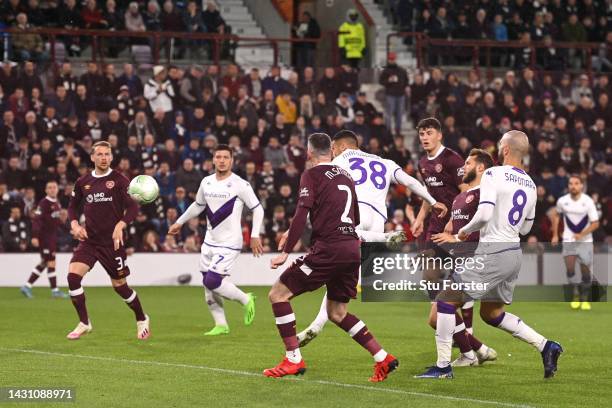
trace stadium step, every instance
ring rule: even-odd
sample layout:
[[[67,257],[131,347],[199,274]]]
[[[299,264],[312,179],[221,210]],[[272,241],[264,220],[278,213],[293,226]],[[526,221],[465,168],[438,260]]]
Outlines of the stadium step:
[[[244,37],[265,38],[265,35],[246,5],[243,0],[218,0],[220,12],[226,21],[232,28],[232,33]],[[235,53],[235,59],[238,64],[246,66],[269,66],[273,61],[273,52],[271,46],[267,45],[258,45],[259,43],[247,41],[243,41],[238,43]]]

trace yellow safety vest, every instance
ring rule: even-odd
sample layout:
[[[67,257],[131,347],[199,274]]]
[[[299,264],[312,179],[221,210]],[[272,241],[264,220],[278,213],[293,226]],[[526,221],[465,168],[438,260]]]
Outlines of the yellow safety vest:
[[[366,45],[365,31],[362,23],[353,23],[345,22],[339,27],[338,46],[345,49],[347,59],[348,58],[363,58],[363,50]]]

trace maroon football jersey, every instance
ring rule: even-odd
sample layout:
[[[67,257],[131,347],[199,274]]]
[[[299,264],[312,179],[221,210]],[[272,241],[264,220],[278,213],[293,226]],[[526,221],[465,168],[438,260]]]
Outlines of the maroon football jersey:
[[[87,242],[96,245],[113,246],[112,235],[115,226],[121,219],[128,224],[136,217],[138,210],[138,205],[127,193],[129,182],[125,176],[114,170],[110,170],[105,176],[99,176],[89,173],[79,178],[76,182],[68,208],[70,221],[78,219],[81,212],[85,215],[85,225],[88,236]]]
[[[52,199],[48,197],[44,197],[39,203],[34,213],[34,217],[32,221],[32,237],[39,239],[41,248],[56,243],[57,231],[61,224],[60,215],[61,206],[57,199]]]
[[[480,193],[479,187],[475,187],[459,194],[454,200],[451,211],[452,233],[457,234],[461,228],[468,224],[476,212],[478,208]],[[479,231],[475,231],[469,235],[466,241],[473,242],[477,242],[479,239]]]
[[[464,159],[457,153],[451,149],[442,146],[442,151],[437,154],[434,158],[430,158],[425,154],[419,161],[419,171],[427,187],[430,194],[438,201],[444,204],[447,208],[451,208],[454,198],[460,193],[459,186],[462,182]],[[430,216],[427,229],[428,235],[443,232],[444,227],[450,218],[450,214],[448,211],[445,217],[440,218],[435,215]]]
[[[337,166],[330,164],[320,164],[303,172],[300,184],[298,206],[309,209],[310,221],[312,225],[312,245],[319,240],[328,244],[347,239],[353,240],[358,239],[354,227],[360,223],[357,198],[353,180],[348,172]]]

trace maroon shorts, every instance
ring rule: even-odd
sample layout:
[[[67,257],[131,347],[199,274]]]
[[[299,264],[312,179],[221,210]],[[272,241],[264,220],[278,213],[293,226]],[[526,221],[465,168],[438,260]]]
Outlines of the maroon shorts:
[[[56,243],[54,242],[40,242],[40,256],[41,258],[44,262],[55,261],[56,257]]]
[[[101,264],[111,278],[116,280],[124,278],[130,275],[130,271],[126,264],[127,253],[122,245],[117,251],[114,247],[93,245],[86,242],[80,242],[74,252],[70,263],[79,262],[88,265],[91,270],[97,261]]]
[[[360,266],[360,245],[358,240],[349,240],[351,241],[338,242],[331,246],[316,243],[308,254],[299,258],[281,274],[279,280],[296,296],[305,292],[313,291],[324,285],[327,287],[327,295],[328,299],[344,303],[356,297]]]

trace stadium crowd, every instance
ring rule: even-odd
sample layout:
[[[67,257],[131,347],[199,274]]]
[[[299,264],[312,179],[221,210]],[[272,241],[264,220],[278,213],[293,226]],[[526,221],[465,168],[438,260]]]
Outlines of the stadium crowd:
[[[60,202],[65,209],[76,178],[90,170],[89,148],[97,140],[109,140],[114,150],[114,167],[130,178],[139,173],[154,176],[161,187],[160,197],[154,204],[142,206],[140,214],[129,230],[131,248],[143,251],[197,251],[205,231],[205,218],[191,221],[178,239],[165,236],[169,227],[191,203],[202,177],[213,172],[211,150],[221,142],[234,148],[235,171],[252,184],[265,209],[264,246],[267,251],[275,251],[280,234],[286,230],[295,208],[300,175],[307,164],[304,142],[308,134],[319,130],[332,135],[343,128],[358,133],[363,150],[392,159],[415,177],[418,154],[411,153],[402,135],[388,129],[395,114],[379,112],[361,89],[357,72],[349,66],[323,69],[318,76],[313,68],[282,73],[280,68],[273,66],[265,76],[256,68],[243,73],[237,65],[182,68],[154,66],[151,78],[140,77],[129,62],[118,73],[112,63],[101,68],[90,62],[85,73],[76,78],[70,62],[61,64],[54,79],[44,85],[31,60],[21,66],[5,61],[0,70],[0,156],[3,164],[0,174],[0,217],[3,251],[30,251],[31,219],[37,201],[43,197],[46,181],[57,180],[60,186]],[[379,75],[388,99],[409,94],[408,111],[413,120],[436,115],[444,125],[445,144],[466,156],[472,146],[479,146],[493,152],[500,135],[512,128],[525,129],[533,145],[528,167],[538,186],[538,215],[531,239],[549,240],[551,226],[545,213],[566,190],[568,174],[579,173],[599,208],[603,225],[596,236],[600,241],[612,233],[608,220],[612,210],[610,175],[612,109],[609,99],[611,87],[606,74],[595,77],[562,75],[558,80],[550,75],[539,76],[531,70],[511,71],[487,83],[472,70],[464,81],[457,75],[434,67],[430,72],[408,72],[394,63],[392,54],[388,65]],[[395,185],[388,196],[388,229],[404,229],[410,238],[409,226],[420,203],[407,195],[404,189]],[[73,244],[67,224],[60,238],[59,250],[69,250]],[[244,237],[248,246],[250,221],[244,223]]]
[[[593,68],[607,72],[612,72],[612,0],[499,0],[495,1],[483,0],[476,1],[428,0],[424,1],[406,0],[379,0],[388,8],[398,30],[423,33],[434,39],[520,41],[525,47],[511,49],[497,48],[492,51],[492,64],[499,66],[510,66],[520,69],[531,65],[533,49],[529,47],[535,43],[547,45],[536,50],[535,58],[540,69],[555,70],[586,67],[588,58],[592,58]],[[430,64],[449,63],[467,63],[471,62],[472,48],[438,46],[431,49],[429,55]],[[600,48],[589,54],[573,48],[561,48],[552,46],[552,42],[587,42],[600,44]]]

